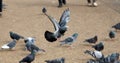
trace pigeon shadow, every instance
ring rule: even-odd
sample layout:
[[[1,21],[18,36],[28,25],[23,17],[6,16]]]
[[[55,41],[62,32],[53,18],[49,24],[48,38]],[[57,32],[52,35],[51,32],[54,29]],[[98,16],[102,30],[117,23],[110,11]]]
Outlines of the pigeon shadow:
[[[85,46],[93,46],[95,44],[82,44]]]
[[[112,39],[106,38],[101,41],[110,41],[108,42],[112,41],[115,41],[119,39]]]
[[[0,52],[5,52],[12,51],[16,51],[16,50],[4,49],[0,49]]]
[[[56,47],[61,48],[72,48],[72,46],[65,45],[59,46],[61,45],[57,45]]]

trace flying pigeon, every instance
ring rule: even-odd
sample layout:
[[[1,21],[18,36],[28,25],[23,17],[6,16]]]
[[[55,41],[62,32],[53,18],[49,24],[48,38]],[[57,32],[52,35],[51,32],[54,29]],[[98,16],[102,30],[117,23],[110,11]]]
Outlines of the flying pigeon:
[[[69,21],[70,17],[70,13],[69,9],[66,9],[63,13],[60,19],[59,24],[56,19],[46,14],[45,15],[47,16],[54,26],[55,30],[55,32],[45,31],[45,35],[44,33],[45,37],[45,39],[50,42],[53,42],[57,40],[57,38],[60,38],[63,34],[64,36],[64,34],[67,30],[68,26],[66,26]]]
[[[102,51],[104,49],[104,45],[103,42],[100,42],[100,43],[93,46],[92,46],[95,50],[100,51]]]
[[[30,51],[34,50],[36,52],[42,52],[40,51],[45,52],[45,50],[43,49],[41,49],[35,45],[30,42],[27,42],[25,46],[26,46],[27,50]]]
[[[92,38],[87,39],[83,42],[94,43],[95,44],[98,40],[98,38],[99,37],[95,36]]]
[[[20,34],[15,33],[11,31],[9,32],[11,39],[19,40],[20,39],[24,39],[24,37],[19,35]]]
[[[49,60],[45,60],[46,63],[65,63],[65,58],[56,58],[58,59]]]
[[[44,13],[48,12],[47,11],[47,10],[44,6],[42,9],[43,14]]]
[[[109,37],[112,39],[115,38],[115,32],[114,31],[110,31],[109,33]]]
[[[34,50],[30,52],[32,53],[30,54],[25,57],[20,61],[18,62],[21,63],[30,63],[34,61],[35,59],[35,51]]]
[[[118,23],[114,25],[111,27],[116,29],[117,30],[115,31],[120,30],[120,23]]]
[[[5,44],[0,48],[2,49],[13,49],[14,48],[16,44],[16,40],[14,40],[10,42],[6,44]]]
[[[24,39],[25,44],[26,43],[29,42],[33,44],[35,43],[35,37],[28,37]]]
[[[98,60],[101,59],[105,58],[104,57],[104,55],[99,51],[91,51],[87,50],[83,53],[91,55],[93,57]]]
[[[74,33],[73,35],[69,37],[64,40],[60,41],[61,42],[60,46],[64,45],[65,44],[71,45],[76,39],[78,37],[78,33]]]

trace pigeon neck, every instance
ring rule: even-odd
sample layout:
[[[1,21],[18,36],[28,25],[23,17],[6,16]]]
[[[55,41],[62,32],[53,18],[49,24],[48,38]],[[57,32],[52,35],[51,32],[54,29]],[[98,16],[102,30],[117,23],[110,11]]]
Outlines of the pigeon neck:
[[[35,55],[36,52],[34,50],[30,52],[32,53],[30,54]]]

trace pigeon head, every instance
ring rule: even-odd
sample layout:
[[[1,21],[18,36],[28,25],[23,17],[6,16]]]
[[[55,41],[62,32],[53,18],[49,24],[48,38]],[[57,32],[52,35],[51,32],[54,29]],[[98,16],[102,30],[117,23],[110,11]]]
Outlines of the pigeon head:
[[[42,12],[45,13],[47,12],[46,8],[44,7],[43,6]]]
[[[55,34],[49,31],[46,31],[44,35],[46,40],[50,42],[53,42],[57,40],[56,36],[54,35]]]
[[[11,31],[8,33],[13,34],[13,32]]]
[[[101,45],[103,45],[103,42],[98,43]]]
[[[76,38],[78,35],[78,33],[74,33],[72,36]]]
[[[65,58],[62,57],[61,60],[63,63],[65,62]]]
[[[114,31],[110,31],[111,34],[115,34],[115,32]]]
[[[98,39],[97,34],[94,38],[97,42]]]

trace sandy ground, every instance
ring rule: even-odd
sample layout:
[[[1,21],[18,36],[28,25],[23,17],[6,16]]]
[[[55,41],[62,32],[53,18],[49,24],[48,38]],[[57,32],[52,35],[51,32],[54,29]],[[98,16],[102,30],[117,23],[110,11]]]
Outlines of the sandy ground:
[[[5,10],[3,12],[3,16],[4,17],[0,18],[0,46],[1,46],[11,40],[9,36],[9,31],[12,31],[20,34],[26,37],[30,36],[35,37],[36,37],[36,45],[46,50],[47,51],[44,55],[43,53],[36,56],[36,58],[33,63],[45,63],[44,60],[57,58],[64,57],[66,58],[66,63],[86,63],[87,60],[92,58],[92,57],[83,53],[86,50],[93,50],[87,43],[83,43],[83,41],[87,38],[95,36],[93,35],[98,35],[99,38],[98,43],[101,41],[103,41],[105,45],[105,49],[102,51],[105,56],[114,52],[120,52],[119,47],[120,49],[120,32],[117,32],[116,38],[112,41],[108,38],[108,34],[111,29],[111,26],[119,22],[120,22],[120,13],[118,12],[117,12],[119,9],[120,10],[116,4],[115,6],[113,2],[109,2],[109,0],[102,0],[98,1],[98,4],[101,4],[97,7],[90,7],[86,6],[86,0],[69,0],[67,4],[67,5],[62,8],[57,8],[56,6],[58,5],[57,0],[4,0],[4,3],[7,5]],[[71,18],[69,23],[68,24],[69,28],[65,35],[60,39],[63,39],[73,34],[74,33],[78,33],[79,35],[75,43],[73,44],[74,48],[71,49],[66,47],[59,47],[59,42],[57,41],[53,43],[50,43],[45,40],[44,36],[44,32],[47,30],[54,31],[53,26],[49,20],[46,16],[42,14],[41,9],[45,6],[48,10],[48,14],[54,17],[55,17],[58,21],[63,11],[64,10],[69,7],[71,12]],[[20,40],[17,44],[14,50],[15,51],[0,51],[0,63],[17,63],[24,57],[30,53],[28,52],[23,50],[24,48],[24,44],[23,40]],[[117,9],[117,11],[116,10],[114,9]],[[119,0],[115,0],[117,1]]]

